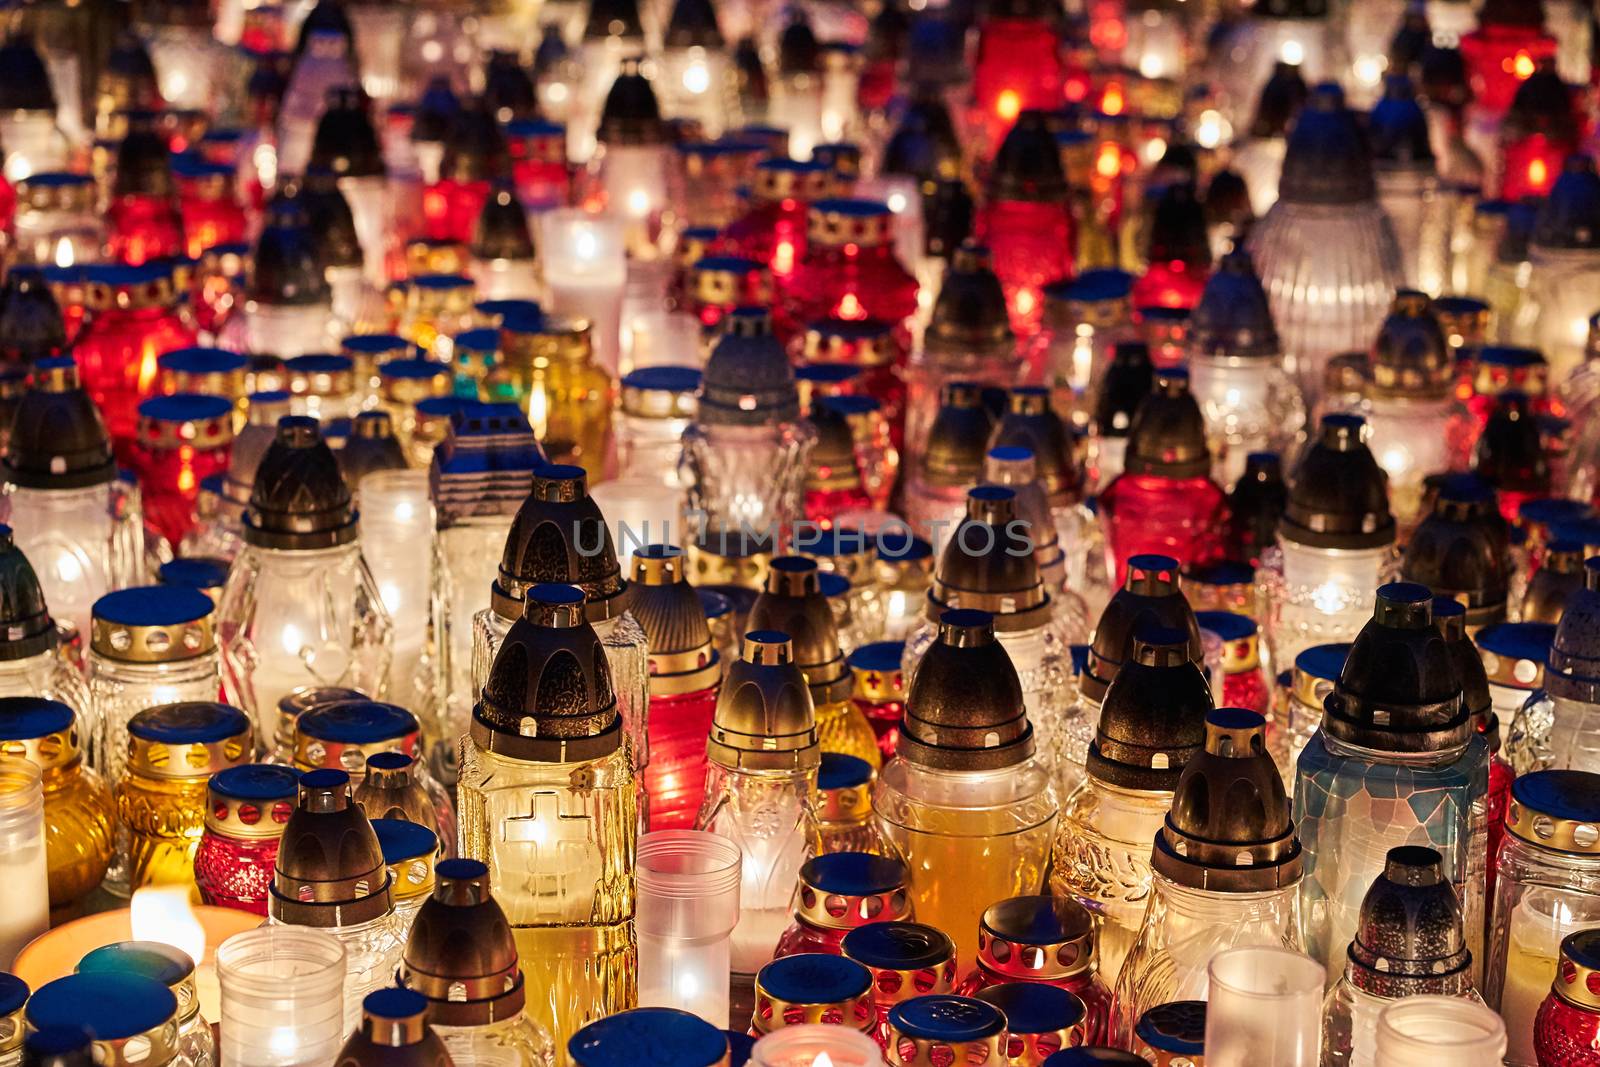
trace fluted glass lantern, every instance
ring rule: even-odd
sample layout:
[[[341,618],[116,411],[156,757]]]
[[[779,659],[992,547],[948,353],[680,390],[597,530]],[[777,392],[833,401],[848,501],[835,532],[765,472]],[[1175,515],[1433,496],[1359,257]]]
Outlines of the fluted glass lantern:
[[[56,701],[69,708],[81,733],[79,743],[84,749],[91,747],[95,720],[92,704],[81,673],[69,662],[62,647],[62,631],[48,610],[40,580],[8,527],[0,525],[0,699],[13,697]]]
[[[1515,312],[1518,333],[1544,352],[1558,381],[1582,361],[1589,317],[1600,304],[1600,180],[1591,155],[1577,154],[1568,157],[1548,196],[1540,203],[1528,245],[1529,269],[1523,301]]]

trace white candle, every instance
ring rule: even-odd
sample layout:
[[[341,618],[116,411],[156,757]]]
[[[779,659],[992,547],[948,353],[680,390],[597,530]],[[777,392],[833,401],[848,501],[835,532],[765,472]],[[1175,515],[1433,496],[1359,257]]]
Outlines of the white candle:
[[[27,759],[0,756],[0,965],[9,970],[18,952],[35,937],[49,928],[47,872],[44,835],[44,814],[41,770]]]
[[[637,858],[639,965],[639,1006],[670,1007],[690,1011],[719,1026],[725,1024],[729,1016],[730,934],[739,917],[741,850],[730,840],[704,831],[672,830],[644,834],[639,840]]]
[[[591,324],[591,335],[597,362],[614,376],[619,371],[621,343],[622,307],[627,277],[623,221],[620,217],[591,215],[579,209],[560,209],[540,215],[540,246],[544,260],[544,279],[551,310],[563,315],[587,319]]]
[[[783,1027],[762,1037],[755,1043],[750,1062],[755,1067],[884,1067],[883,1056],[876,1043],[869,1037],[846,1026],[808,1023]]]

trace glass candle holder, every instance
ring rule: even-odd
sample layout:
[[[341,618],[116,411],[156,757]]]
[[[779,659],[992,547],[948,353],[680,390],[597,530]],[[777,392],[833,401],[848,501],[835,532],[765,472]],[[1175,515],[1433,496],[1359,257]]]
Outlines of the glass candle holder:
[[[806,952],[839,953],[842,940],[851,931],[867,923],[909,920],[912,906],[907,890],[908,875],[903,864],[896,860],[860,852],[837,852],[817,856],[803,864],[794,894],[793,921],[776,944],[776,958]]]
[[[872,820],[871,795],[876,776],[875,768],[868,761],[842,753],[824,752],[819,770],[817,811],[819,837],[818,854],[845,852],[881,853],[885,847]]]
[[[265,917],[279,842],[297,798],[299,772],[287,766],[248,764],[220,771],[209,780],[204,827],[194,861],[196,886],[204,903],[243,910]]]
[[[432,716],[436,659],[428,634],[429,603],[433,587],[433,544],[435,533],[435,518],[427,471],[374,471],[352,488],[360,495],[360,537],[362,552],[394,628],[393,657],[385,691],[391,700],[425,718]]]
[[[219,1058],[224,1067],[312,1067],[336,1056],[345,1034],[343,996],[346,974],[346,949],[336,938],[317,930],[296,927],[267,926],[233,935],[216,952],[223,1024]]]
[[[613,471],[616,460],[611,413],[618,386],[598,361],[596,328],[588,320],[540,313],[512,312],[503,317],[500,333],[501,362],[495,373],[497,394],[526,410],[533,429],[552,463],[582,465],[592,482],[600,482]]]
[[[211,1025],[202,1017],[197,985],[195,961],[183,950],[161,942],[136,940],[117,943],[92,950],[77,963],[75,970],[77,974],[116,974],[129,973],[156,980],[175,996],[177,1033],[174,1063],[190,1067],[210,1067],[215,1063],[216,1051],[215,1035]]]
[[[955,943],[941,931],[925,924],[893,920],[867,923],[847,933],[838,946],[844,955],[866,967],[874,980],[870,996],[877,1018],[873,1036],[887,1052],[891,1040],[890,1013],[906,1000],[922,995],[951,993],[956,979]]]
[[[101,883],[112,858],[115,812],[112,794],[102,778],[84,765],[82,727],[74,711],[62,702],[36,697],[0,697],[0,743],[7,753],[20,755],[41,770],[45,818],[54,831],[46,839],[50,910],[58,919],[73,915],[83,898]]]
[[[759,1039],[751,1053],[750,1063],[756,1067],[813,1067],[824,1056],[836,1067],[884,1067],[883,1051],[872,1038],[846,1027],[819,1023],[801,1023],[770,1032]]]
[[[643,1007],[673,1007],[692,1012],[717,1026],[727,1023],[729,1016],[730,935],[738,920],[742,856],[736,844],[715,834],[692,830],[667,830],[648,833],[639,838],[636,874],[638,898],[636,921],[639,939],[639,1004]]]
[[[758,1037],[792,1025],[815,1022],[834,1025],[868,1034],[873,1030],[876,1017],[868,996],[872,980],[870,972],[861,964],[839,955],[819,953],[801,953],[776,959],[762,967],[756,978],[755,1006],[750,1029],[752,1036]]]
[[[145,886],[178,886],[194,891],[194,859],[204,827],[208,778],[214,773],[247,761],[254,749],[250,721],[236,709],[215,702],[193,701],[149,706],[126,724],[126,765],[118,774],[115,789],[120,828],[118,868],[106,883],[112,892],[127,892]],[[183,760],[170,760],[173,748],[184,752]]]
[[[1484,1006],[1459,998],[1425,995],[1402,999],[1386,1007],[1378,1016],[1375,1067],[1421,1067],[1439,1062],[1439,1057],[1448,1057],[1450,1062],[1467,1067],[1494,1067],[1502,1062],[1507,1043],[1507,1027],[1496,1014]],[[1215,1055],[1208,1044],[1208,1059]]]
[[[28,759],[0,755],[0,843],[3,847],[7,877],[0,882],[0,958],[8,968],[22,947],[49,927],[49,886],[42,770]]]
[[[94,182],[90,175],[61,172],[34,173],[16,184],[17,201],[13,226],[17,262],[42,266],[68,267],[95,263],[101,260],[106,239],[104,220],[93,210]]]
[[[1214,956],[1208,966],[1209,990],[1205,1036],[1206,1062],[1221,1067],[1243,1067],[1265,1061],[1289,1067],[1310,1067],[1318,1062],[1324,969],[1312,959],[1288,948],[1262,946],[1230,949]]]
[[[1564,938],[1561,948],[1562,964],[1535,1021],[1535,1051],[1540,1062],[1562,1067],[1583,1067],[1595,1058],[1596,1021],[1600,1014],[1595,995],[1588,987],[1598,961],[1596,935],[1591,931],[1581,931]]]
[[[136,443],[130,452],[140,489],[145,518],[151,532],[173,550],[193,531],[201,481],[227,471],[234,432],[234,403],[226,397],[194,394],[175,394],[146,400],[139,404]]]
[[[544,280],[550,310],[590,322],[596,362],[614,377],[618,374],[621,354],[622,301],[627,279],[623,220],[619,217],[596,216],[576,208],[552,210],[540,216],[537,246],[541,252]]]

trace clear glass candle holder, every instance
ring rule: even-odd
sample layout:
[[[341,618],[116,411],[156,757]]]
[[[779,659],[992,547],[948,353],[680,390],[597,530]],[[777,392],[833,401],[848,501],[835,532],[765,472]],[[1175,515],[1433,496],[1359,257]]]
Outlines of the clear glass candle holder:
[[[436,659],[429,646],[428,619],[433,583],[432,563],[435,520],[427,470],[373,472],[362,479],[358,487],[361,502],[360,529],[361,550],[393,624],[394,644],[386,691],[391,701],[426,718],[432,707]]]
[[[636,927],[639,945],[639,1006],[668,1007],[689,1011],[720,1027],[729,1019],[730,937],[739,915],[742,852],[735,843],[720,835],[697,830],[662,830],[638,838],[636,875],[637,899]]]
[[[1485,1006],[1460,998],[1435,995],[1420,995],[1401,999],[1386,1007],[1378,1016],[1375,1067],[1432,1067],[1440,1063],[1448,1063],[1455,1067],[1498,1067],[1507,1048],[1506,1028],[1499,1016]],[[1207,1059],[1212,1059],[1208,1028]]]
[[[32,939],[49,928],[48,890],[42,772],[30,760],[0,755],[0,951],[0,965],[9,969],[18,952]]]
[[[845,1026],[816,1023],[803,1023],[778,1029],[760,1038],[756,1043],[750,1058],[751,1067],[812,1067],[824,1061],[836,1067],[884,1067],[884,1058],[877,1044],[871,1037]]]
[[[347,956],[343,945],[330,935],[306,928],[267,926],[233,935],[217,949],[216,963],[221,993],[221,1031],[220,1056],[222,1067],[312,1067],[333,1062],[344,1038],[344,991]]]
[[[1205,1036],[1207,1067],[1314,1067],[1318,1064],[1324,968],[1306,955],[1287,949],[1263,946],[1232,949],[1215,955],[1209,965],[1209,996]]]

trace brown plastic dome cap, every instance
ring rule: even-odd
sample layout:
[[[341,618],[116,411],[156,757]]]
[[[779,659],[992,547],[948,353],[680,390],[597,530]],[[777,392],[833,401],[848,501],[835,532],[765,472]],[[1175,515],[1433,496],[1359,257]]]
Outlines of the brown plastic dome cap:
[[[505,913],[490,893],[488,867],[474,859],[449,859],[437,863],[434,890],[418,911],[410,932],[398,974],[400,984],[429,998],[428,1022],[446,1026],[480,1026],[519,1016],[525,1003],[524,981],[516,945]]]
[[[1357,989],[1388,1000],[1420,994],[1464,995],[1471,989],[1471,955],[1464,936],[1462,907],[1449,880],[1445,877],[1441,855],[1432,848],[1406,845],[1388,850],[1383,871],[1363,896],[1355,936],[1348,948],[1347,978]]]
[[[787,633],[757,630],[743,636],[740,660],[729,665],[719,694],[707,748],[708,760],[723,767],[746,769],[814,769],[820,764],[820,747],[812,699],[803,673],[794,661],[793,647]]]
[[[530,587],[546,583],[578,586],[584,593],[586,618],[595,622],[619,616],[628,606],[629,585],[624,581],[608,523],[588,490],[585,470],[577,465],[548,464],[534,468],[530,491],[511,522],[496,580],[491,587],[491,605],[502,618],[516,619],[522,612],[523,601]]]
[[[1131,660],[1123,665],[1106,691],[1094,739],[1091,743],[1085,765],[1089,776],[1101,782],[1128,789],[1159,791],[1175,790],[1186,763],[1201,751],[1206,738],[1206,718],[1213,708],[1209,681],[1190,656],[1188,632],[1155,625],[1142,626],[1134,637]]]
[[[281,836],[268,903],[269,917],[284,924],[324,928],[356,926],[392,912],[391,880],[376,834],[365,815],[352,799],[349,774],[339,770],[321,769],[308,772],[300,778],[298,803]]]
[[[1010,633],[1044,625],[1054,605],[1040,578],[1033,542],[1023,527],[1016,509],[1016,490],[1006,486],[980,485],[968,491],[966,517],[958,524],[940,558],[924,613],[936,622],[947,609],[974,608],[994,616],[994,628]]]
[[[1188,760],[1176,787],[1173,803],[1155,845],[1151,864],[1158,873],[1181,885],[1213,892],[1261,892],[1295,885],[1302,873],[1301,846],[1295,835],[1281,775],[1266,748],[1266,721],[1259,713],[1237,708],[1218,708],[1205,717],[1205,748]]]
[[[1203,650],[1199,627],[1192,609],[1180,588],[1180,564],[1175,558],[1152,554],[1142,554],[1130,557],[1123,587],[1113,595],[1096,624],[1085,671],[1080,678],[1080,690],[1091,700],[1100,702],[1124,663],[1131,659],[1135,634],[1147,625],[1181,630],[1189,635],[1188,645],[1190,657],[1196,663],[1202,662]]]
[[[1034,730],[1027,718],[1020,681],[1009,655],[995,637],[992,616],[976,609],[947,610],[940,615],[938,640],[928,648],[918,666],[906,702],[898,752],[908,763],[943,770],[992,770],[1022,763],[1034,753]]]
[[[335,455],[323,439],[316,419],[304,416],[284,416],[278,423],[276,434],[256,470],[249,505],[243,519],[245,543],[258,547],[296,551],[309,551],[349,544],[358,536],[358,516]]]
[[[746,625],[751,630],[777,631],[787,634],[791,642],[793,661],[805,676],[814,704],[823,705],[848,699],[853,682],[839,641],[834,613],[821,589],[819,569],[816,560],[801,556],[783,556],[772,560],[768,568],[763,590],[750,609]]]

